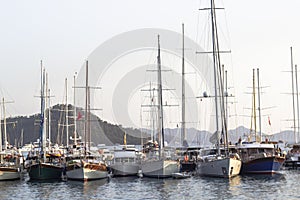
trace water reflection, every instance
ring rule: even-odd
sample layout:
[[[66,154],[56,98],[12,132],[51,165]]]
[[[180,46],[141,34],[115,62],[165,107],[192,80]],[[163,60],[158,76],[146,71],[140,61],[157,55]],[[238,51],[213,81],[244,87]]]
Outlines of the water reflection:
[[[68,190],[72,191],[72,195],[79,197],[85,196],[88,197],[88,196],[95,197],[98,195],[98,190],[100,190],[100,188],[109,182],[109,179],[99,179],[101,180],[85,181],[86,182],[80,181],[75,181],[69,180],[67,185],[68,189]]]
[[[201,177],[195,176],[188,179],[158,179],[130,177],[121,178],[117,177],[110,179],[105,179],[87,182],[71,181],[64,182],[54,181],[29,181],[29,179],[23,180],[0,182],[0,199],[70,199],[74,200],[81,199],[168,199],[257,199],[300,199],[300,191],[298,191],[298,184],[300,177],[300,171],[296,170],[292,171],[284,171],[283,173],[270,176],[262,175],[256,175],[238,176],[231,179],[215,178]]]
[[[241,176],[236,176],[234,177],[233,177],[227,181],[229,181],[229,186],[232,187],[239,186],[241,183]]]

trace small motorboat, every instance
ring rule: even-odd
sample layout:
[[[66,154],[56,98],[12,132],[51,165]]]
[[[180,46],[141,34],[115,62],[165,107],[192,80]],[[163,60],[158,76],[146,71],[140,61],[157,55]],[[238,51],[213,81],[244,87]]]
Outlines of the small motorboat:
[[[181,173],[177,172],[179,173],[172,173],[172,177],[175,179],[181,179],[190,178],[191,177],[191,173],[185,172],[179,172]]]

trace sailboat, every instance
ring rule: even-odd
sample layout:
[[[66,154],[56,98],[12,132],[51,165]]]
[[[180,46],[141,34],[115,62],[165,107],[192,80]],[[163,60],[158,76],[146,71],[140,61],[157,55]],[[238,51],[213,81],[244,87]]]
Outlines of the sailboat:
[[[262,142],[261,125],[260,128],[260,134],[261,135],[257,136],[256,131],[256,114],[255,81],[255,69],[253,69],[253,94],[252,113],[254,125],[254,136],[255,140],[251,141],[252,136],[251,133],[248,137],[249,142],[244,142],[240,141],[237,145],[238,152],[241,157],[242,163],[241,174],[273,174],[278,172],[286,159],[283,156],[276,154],[276,150],[273,143],[269,143],[268,141]],[[258,94],[258,103],[260,104],[260,94],[259,89],[260,91],[259,80],[259,71],[257,68]],[[260,106],[259,104],[259,124],[261,124],[261,119]],[[252,118],[251,120],[251,131],[252,129]]]
[[[297,65],[295,65],[295,70],[292,68],[294,68],[293,59],[293,49],[294,48],[290,47],[291,59],[291,64],[292,86],[293,114],[293,126],[294,140],[294,144],[292,144],[291,149],[289,149],[287,154],[286,156],[286,160],[284,164],[286,168],[288,168],[297,169],[300,165],[299,161],[300,159],[300,153],[299,135],[300,120],[299,113],[299,101],[298,82],[298,78]],[[296,131],[296,116],[295,111],[297,111],[298,125],[298,134]],[[296,93],[296,98],[297,108],[295,105],[295,95]],[[295,88],[294,88],[296,85],[296,90],[294,93]],[[295,82],[294,80],[295,77]]]
[[[227,124],[224,109],[225,111],[224,98],[224,89],[223,82],[221,76],[221,67],[219,51],[219,42],[218,40],[217,29],[215,11],[216,10],[214,0],[211,0],[211,6],[209,9],[211,13],[211,17],[212,25],[211,23],[212,31],[212,42],[213,52],[212,50],[214,73],[214,93],[216,125],[216,130],[214,134],[216,137],[216,151],[213,149],[209,150],[209,154],[204,155],[203,154],[197,163],[197,175],[208,176],[230,178],[239,174],[241,167],[241,161],[237,154],[230,154],[228,145],[227,136]],[[220,131],[222,131],[226,135],[224,146],[224,153],[221,153]],[[219,131],[220,121],[222,129]],[[221,119],[219,119],[219,114],[220,116]],[[220,113],[218,112],[220,108]]]
[[[0,119],[0,181],[9,180],[16,180],[21,178],[21,171],[20,156],[17,151],[13,150],[14,149],[8,150],[7,147],[7,140],[6,125],[5,106],[6,102],[5,102],[4,98],[3,98],[1,103],[3,107],[4,123],[3,122],[4,128],[4,142],[5,142],[4,146],[4,150],[3,151],[2,144],[2,129],[1,116]]]
[[[45,120],[45,111],[46,113],[45,104],[45,97],[47,98],[45,95],[45,91],[47,91],[47,88],[45,88],[45,70],[43,69],[42,60],[41,63],[41,92],[40,96],[41,100],[41,106],[40,123],[40,127],[39,150],[36,157],[30,161],[29,167],[27,169],[29,176],[31,180],[48,180],[53,179],[60,180],[62,176],[63,166],[61,155],[58,155],[52,156],[46,154],[50,153],[46,151],[46,137],[45,132],[46,130],[44,122]]]
[[[143,150],[147,157],[143,160],[142,159],[141,168],[143,176],[149,177],[160,178],[165,178],[172,177],[173,173],[179,172],[179,163],[172,158],[172,149],[165,147],[164,140],[163,114],[162,97],[162,89],[161,70],[160,49],[160,45],[159,34],[158,37],[158,54],[157,58],[158,68],[158,124],[159,136],[160,140],[158,144],[153,141],[151,141],[145,144],[146,149]]]
[[[108,178],[108,173],[106,164],[101,160],[99,155],[90,151],[90,108],[90,87],[88,83],[88,61],[86,61],[86,84],[85,88],[86,92],[86,102],[85,108],[86,112],[85,119],[85,137],[84,146],[78,154],[74,154],[69,156],[69,161],[67,162],[66,171],[67,178],[71,180],[86,181]],[[75,147],[78,149],[79,147]]]
[[[185,110],[186,99],[185,98],[185,58],[184,49],[185,51],[184,42],[184,36],[185,38],[184,31],[184,24],[182,24],[182,78],[182,99],[181,97],[182,103],[182,110],[181,135],[181,146],[183,147],[176,148],[176,150],[179,154],[180,158],[180,171],[183,172],[194,172],[196,169],[196,159],[198,152],[199,148],[195,147],[188,147],[187,139],[186,134]]]

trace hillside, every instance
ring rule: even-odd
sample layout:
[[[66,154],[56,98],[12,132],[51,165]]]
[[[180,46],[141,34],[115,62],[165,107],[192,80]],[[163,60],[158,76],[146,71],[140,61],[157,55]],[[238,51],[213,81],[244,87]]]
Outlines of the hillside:
[[[141,131],[137,129],[123,127],[120,125],[111,124],[98,118],[96,115],[91,114],[91,140],[95,145],[100,144],[112,145],[115,144],[123,144],[124,131],[126,132],[127,144],[141,144]],[[29,116],[20,116],[7,119],[7,130],[8,140],[10,144],[18,145],[35,142],[39,137],[40,131],[39,127],[40,119],[40,114],[36,114]],[[65,105],[56,105],[51,108],[51,140],[53,143],[66,144],[66,137],[65,114]],[[205,131],[200,131],[190,127],[187,131],[187,141],[190,146],[197,145],[211,145],[209,140],[212,135],[212,133]],[[171,129],[165,128],[165,139],[168,144],[172,146],[180,146],[180,129]],[[237,142],[240,137],[244,139],[244,135],[250,132],[247,128],[241,126],[229,131],[229,141],[233,144]],[[285,131],[267,136],[270,140],[282,140],[288,143],[293,143],[294,137],[292,131]],[[77,133],[84,139],[84,111],[80,108],[76,108],[81,115],[77,121]],[[74,136],[74,117],[72,117],[73,110],[73,106],[69,104],[69,136]],[[148,139],[150,131],[144,131],[147,133],[142,133],[145,142]],[[21,135],[23,129],[23,140]],[[2,131],[3,133],[3,126]]]
[[[136,129],[129,128],[125,128],[120,125],[114,125],[100,119],[96,115],[91,114],[91,140],[95,145],[100,144],[112,145],[118,143],[123,145],[124,132],[126,132],[127,144],[141,144],[141,134],[140,130]],[[29,116],[21,116],[9,118],[7,120],[7,130],[8,140],[10,144],[18,145],[30,143],[35,142],[39,138],[40,132],[40,114],[36,114]],[[66,136],[65,109],[65,105],[56,105],[51,108],[51,128],[50,126],[51,134],[51,142],[61,144],[66,144]],[[77,111],[81,113],[81,118],[77,120],[77,130],[78,134],[84,138],[84,112],[81,108],[77,108]],[[68,121],[69,127],[69,136],[74,136],[74,117],[72,117],[73,107],[74,106],[68,105],[69,115]],[[23,129],[23,140],[21,135]],[[143,138],[147,136],[146,134],[143,134]],[[44,123],[49,123],[46,119]],[[48,126],[46,127],[47,131],[48,131]],[[2,132],[4,130],[2,126]]]

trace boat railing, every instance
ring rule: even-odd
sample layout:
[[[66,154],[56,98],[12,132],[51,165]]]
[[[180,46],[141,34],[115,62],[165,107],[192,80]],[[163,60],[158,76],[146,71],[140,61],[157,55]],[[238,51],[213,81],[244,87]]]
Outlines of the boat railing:
[[[119,163],[136,163],[137,161],[138,160],[132,157],[124,157],[122,158],[114,158],[112,164]]]

